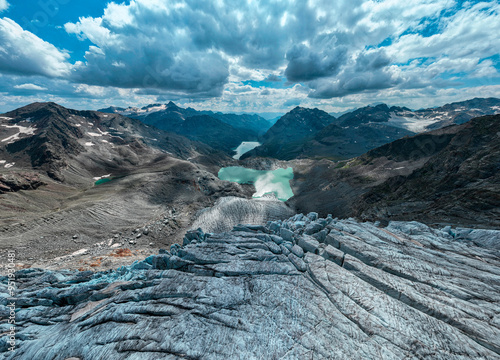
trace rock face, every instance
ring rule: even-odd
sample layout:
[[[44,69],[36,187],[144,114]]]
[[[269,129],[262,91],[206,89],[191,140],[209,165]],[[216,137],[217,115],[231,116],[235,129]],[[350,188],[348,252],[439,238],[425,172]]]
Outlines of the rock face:
[[[91,175],[88,173],[126,173],[139,166],[154,162],[156,158],[167,153],[179,158],[184,159],[211,157],[212,161],[223,162],[227,156],[204,144],[192,141],[182,136],[160,130],[144,125],[141,121],[116,114],[106,114],[93,111],[78,111],[50,103],[34,103],[7,113],[0,117],[0,166],[4,167],[6,163],[11,163],[15,171],[21,168],[41,170],[47,173],[50,177],[59,181],[71,181],[72,173]]]
[[[32,190],[36,189],[44,184],[36,173],[22,173],[12,172],[5,174],[0,174],[0,194],[8,192],[16,192],[20,190]]]
[[[301,151],[302,143],[314,135],[319,131],[336,119],[322,110],[296,107],[278,120],[262,137],[262,145],[242,155],[242,159],[254,156],[273,157],[277,159],[286,160],[292,159],[298,156]]]
[[[464,124],[448,127],[401,139],[372,150],[361,156],[347,162],[334,163],[326,160],[314,163],[309,167],[294,166],[294,178],[291,185],[296,196],[287,202],[299,212],[317,211],[324,216],[329,213],[342,218],[353,216],[365,220],[396,220],[405,221],[416,220],[429,224],[451,224],[499,228],[500,221],[500,114],[476,118]]]
[[[313,213],[307,216],[297,215],[285,221],[268,222],[267,226],[239,225],[231,233],[205,234],[199,230],[188,233],[183,247],[177,245],[130,266],[103,273],[61,271],[57,272],[28,269],[17,271],[16,314],[16,352],[9,352],[6,336],[0,340],[1,359],[109,359],[270,359],[464,359],[469,358],[500,359],[500,262],[498,249],[487,248],[499,232],[488,231],[489,241],[483,241],[481,230],[447,227],[437,231],[417,222],[391,222],[385,229],[369,223],[318,217]],[[3,296],[1,310],[4,319],[9,314],[9,299]],[[2,322],[0,329],[4,334],[9,331],[10,325]],[[5,276],[0,282],[5,287]]]

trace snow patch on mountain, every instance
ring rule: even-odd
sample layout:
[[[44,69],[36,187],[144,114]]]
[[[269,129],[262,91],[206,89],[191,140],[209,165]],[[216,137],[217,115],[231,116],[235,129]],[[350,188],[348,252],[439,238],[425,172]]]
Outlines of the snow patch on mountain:
[[[20,139],[20,135],[22,134],[27,135],[29,136],[34,135],[36,128],[34,127],[26,127],[18,125],[8,125],[2,124],[1,126],[11,129],[13,128],[17,128],[19,132],[13,135],[1,140],[1,142],[13,143],[14,142]]]
[[[416,133],[422,132],[426,130],[427,126],[431,125],[435,123],[441,119],[429,118],[417,116],[410,117],[406,116],[401,116],[395,113],[391,113],[388,123],[393,126],[403,128]]]

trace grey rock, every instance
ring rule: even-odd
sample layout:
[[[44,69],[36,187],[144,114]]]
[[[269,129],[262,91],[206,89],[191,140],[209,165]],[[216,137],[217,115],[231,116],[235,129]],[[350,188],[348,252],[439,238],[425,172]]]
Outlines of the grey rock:
[[[272,235],[271,233],[270,237],[272,241],[274,241],[277,245],[278,243],[278,245],[283,243],[284,241],[285,240],[281,237],[276,235]]]
[[[281,249],[283,254],[287,256],[291,253],[290,248],[289,250],[286,246],[282,245],[279,245]]]
[[[307,214],[307,218],[308,218],[312,221],[314,221],[318,219],[318,213],[314,212],[309,212],[311,213]]]
[[[288,258],[290,261],[299,271],[304,272],[307,270],[307,265],[304,261],[304,260],[297,256],[293,253],[288,254]]]
[[[327,233],[328,235],[328,230],[324,229],[320,231],[319,232],[312,235],[315,239],[321,243],[324,243],[326,239]]]
[[[489,230],[477,229],[471,231],[466,237],[466,239],[472,241],[475,245],[486,248],[500,250],[500,232],[495,230]]]
[[[268,227],[269,227],[269,230],[274,233],[279,233],[281,226],[278,222],[271,222]]]
[[[275,254],[281,254],[282,252],[281,247],[275,243],[273,242],[269,242],[266,244],[271,252]]]
[[[152,265],[144,261],[139,262],[135,263],[131,266],[132,271],[133,270],[148,270],[152,268]]]
[[[306,235],[304,235],[299,238],[298,242],[298,246],[302,248],[304,251],[313,253],[318,254],[319,250],[320,243],[315,239],[313,237]]]
[[[304,255],[304,250],[299,245],[295,245],[291,248],[291,252],[298,257],[303,257]]]
[[[325,227],[320,224],[316,222],[313,222],[309,224],[305,227],[304,233],[309,235],[314,234],[322,230]]]
[[[290,230],[285,228],[281,228],[280,231],[280,235],[284,240],[289,241],[293,241],[293,237],[294,233]]]
[[[328,245],[322,250],[324,250],[321,256],[327,260],[331,261],[337,264],[337,265],[342,266],[345,254],[346,253],[344,253],[338,249],[330,245]]]
[[[153,256],[151,258],[151,264],[153,269],[161,270],[165,270],[169,268],[168,266],[169,262],[170,255],[164,254],[163,255]]]
[[[170,248],[170,253],[173,255],[177,255],[178,250],[182,247],[178,244],[172,244]]]

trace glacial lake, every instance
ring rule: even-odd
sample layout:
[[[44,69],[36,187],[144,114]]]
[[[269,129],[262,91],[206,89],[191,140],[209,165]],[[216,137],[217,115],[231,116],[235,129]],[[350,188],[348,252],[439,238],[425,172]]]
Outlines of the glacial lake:
[[[100,185],[108,182],[112,180],[113,180],[113,178],[107,177],[103,178],[102,178],[96,181],[95,180],[95,185]]]
[[[217,176],[222,180],[225,180],[235,182],[242,184],[253,184],[257,190],[253,195],[254,198],[259,198],[264,196],[265,194],[274,193],[279,200],[286,201],[294,195],[289,182],[293,179],[293,169],[290,167],[286,169],[278,169],[270,171],[264,170],[257,170],[234,166],[236,167],[231,167],[221,168]]]
[[[233,157],[233,158],[238,160],[243,154],[261,145],[259,142],[248,141],[244,141],[246,142],[243,142],[235,149],[236,153]]]

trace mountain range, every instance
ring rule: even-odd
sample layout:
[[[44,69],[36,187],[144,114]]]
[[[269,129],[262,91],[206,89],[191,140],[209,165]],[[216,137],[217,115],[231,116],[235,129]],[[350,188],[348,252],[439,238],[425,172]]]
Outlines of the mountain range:
[[[221,196],[248,197],[251,191],[249,186],[219,180],[216,175],[220,166],[235,164],[235,160],[223,152],[176,134],[157,129],[138,120],[116,114],[68,109],[54,103],[35,103],[2,115],[0,119],[0,195],[0,236],[3,245],[26,249],[24,256],[41,259],[55,258],[62,251],[77,251],[85,244],[92,245],[96,239],[106,239],[120,233],[126,234],[137,226],[165,213],[171,214],[174,208],[179,218],[164,225],[161,235],[169,234],[169,242],[179,241],[195,212],[213,204]],[[159,240],[159,235],[152,232],[148,239],[152,244]],[[51,246],[44,246],[44,239],[50,239]],[[79,240],[71,240],[75,234]]]
[[[362,154],[370,150],[403,137],[455,124],[461,124],[477,116],[490,115],[500,112],[500,99],[493,98],[481,99],[476,98],[471,100],[449,104],[436,108],[413,111],[404,107],[389,106],[385,104],[364,107],[345,114],[337,118],[317,109],[296,108],[278,120],[267,132],[263,137],[264,141],[261,146],[244,155],[242,159],[250,157],[270,157],[285,160],[290,160],[296,158],[328,158],[334,160],[348,159]],[[317,122],[318,113],[321,113],[322,124]]]
[[[100,112],[116,113],[140,120],[144,123],[165,131],[177,133],[185,136],[192,140],[197,140],[205,143],[214,148],[230,153],[243,141],[248,141],[257,140],[258,136],[264,133],[272,124],[263,118],[257,115],[243,115],[216,113],[211,111],[198,111],[192,108],[182,108],[171,102],[167,104],[155,104],[146,106],[142,108],[123,108],[111,107],[99,110]]]
[[[9,239],[6,243],[33,244],[35,233],[45,233],[62,246],[71,233],[77,232],[84,242],[108,236],[115,230],[126,241],[134,241],[129,234],[133,227],[151,221],[151,212],[162,214],[176,208],[183,221],[169,222],[170,243],[178,240],[199,215],[198,211],[208,206],[218,208],[216,218],[229,218],[225,208],[230,202],[216,203],[219,199],[229,197],[249,198],[255,189],[253,184],[239,184],[218,179],[218,172],[223,167],[241,165],[261,170],[293,167],[294,178],[291,183],[294,196],[286,203],[270,202],[254,207],[252,211],[268,211],[268,215],[316,211],[323,215],[331,213],[337,216],[382,221],[415,219],[429,224],[444,223],[496,226],[500,206],[498,196],[498,116],[480,117],[459,125],[449,125],[477,114],[497,112],[498,99],[474,99],[429,110],[414,111],[382,105],[366,107],[336,118],[320,110],[297,107],[279,119],[260,139],[262,144],[239,161],[232,159],[232,149],[252,130],[237,128],[208,115],[185,116],[187,110],[171,104],[150,108],[146,117],[132,118],[113,112],[77,111],[52,103],[35,103],[0,116],[0,190],[2,194],[0,236]],[[391,119],[404,113],[413,128],[425,117],[426,125],[438,129],[416,134]],[[176,123],[175,132],[168,132],[144,123],[145,118],[168,116]],[[164,239],[165,229],[149,236],[153,244]],[[98,222],[101,227],[87,228],[88,217]],[[263,150],[273,153],[276,157],[263,157]],[[233,143],[225,142],[226,134],[231,134]],[[17,220],[18,212],[24,213],[22,223]],[[78,242],[69,247],[76,250]],[[254,219],[263,218],[256,213]]]
[[[497,358],[500,353],[499,309],[500,189],[500,114],[468,118],[472,114],[497,112],[495,99],[475,99],[460,105],[452,104],[437,110],[412,110],[381,105],[363,108],[336,118],[318,109],[294,108],[261,136],[249,128],[237,128],[207,114],[182,115],[184,110],[151,110],[147,117],[172,118],[165,123],[177,125],[168,132],[116,112],[77,111],[52,103],[37,103],[0,115],[0,252],[6,260],[15,248],[16,351],[9,351],[8,335],[0,338],[0,356],[4,359],[88,359],[227,358],[335,358],[378,359],[427,358],[432,359]],[[268,170],[293,168],[292,196],[286,203],[271,195],[252,199],[259,182],[276,181]],[[256,135],[263,144],[243,160],[233,159],[231,137],[238,133]],[[253,182],[220,181],[218,171],[229,166],[266,174]],[[10,297],[0,297],[0,313],[5,319],[12,315]],[[5,293],[12,278],[0,275]],[[1,325],[4,335],[13,330],[6,321]],[[277,157],[256,156],[265,150]]]

